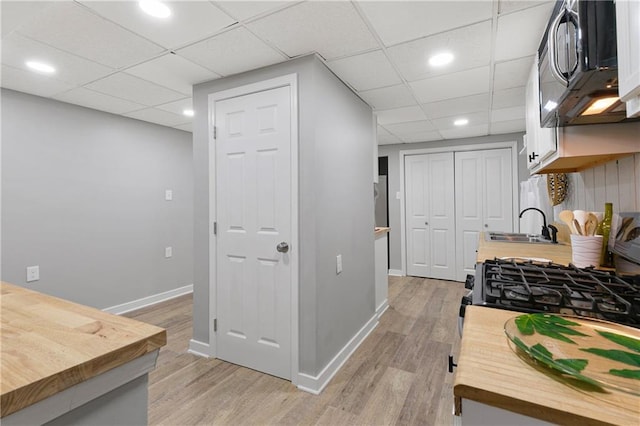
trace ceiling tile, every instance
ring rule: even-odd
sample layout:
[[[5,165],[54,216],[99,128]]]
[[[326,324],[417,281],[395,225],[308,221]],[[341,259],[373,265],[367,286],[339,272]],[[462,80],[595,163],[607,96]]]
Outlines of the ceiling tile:
[[[284,61],[284,57],[282,56],[244,28],[237,28],[182,49],[176,51],[177,54],[186,58],[219,74],[224,76],[246,71]]]
[[[118,73],[84,86],[88,88],[106,94],[111,95],[134,102],[147,106],[153,106],[184,98],[184,94],[176,92],[155,84],[124,73]]]
[[[58,93],[70,90],[73,86],[65,82],[46,76],[32,72],[22,70],[4,65],[2,65],[0,74],[1,76],[1,86],[5,88],[45,97],[49,97]]]
[[[458,129],[480,125],[489,123],[489,116],[488,112],[475,112],[471,113],[457,114],[453,116],[449,117],[445,117],[432,120],[433,124],[437,130],[441,130]],[[459,127],[454,125],[454,121],[462,118],[466,118],[469,122],[468,126]]]
[[[249,28],[260,37],[272,43],[290,57],[294,57],[316,51],[326,59],[349,55],[378,47],[377,42],[360,16],[350,2],[311,2],[298,4],[247,24]]]
[[[397,85],[388,87],[359,92],[359,95],[371,106],[375,109],[388,109],[416,105],[416,102],[411,93],[404,85]]]
[[[287,5],[291,5],[294,3],[290,1],[236,1],[219,1],[213,2],[218,6],[236,19],[243,21],[256,16],[285,7]]]
[[[523,0],[499,0],[499,4],[498,11],[499,14],[505,14],[524,9],[545,4],[549,4],[550,0],[533,1]]]
[[[192,133],[193,131],[193,124],[191,123],[184,123],[186,124],[182,124],[174,126],[173,126],[174,128]]]
[[[490,61],[491,45],[491,21],[485,21],[480,23],[472,25],[394,46],[388,49],[388,54],[404,78],[409,81],[420,80],[437,75],[446,74],[462,70],[488,65]],[[451,52],[455,57],[454,61],[446,66],[440,67],[432,67],[428,65],[428,60],[431,56],[444,51]]]
[[[168,53],[160,57],[128,69],[125,72],[187,95],[192,95],[192,86],[195,84],[219,78],[219,75],[184,58],[175,54]]]
[[[90,8],[102,16],[168,49],[171,49],[204,39],[232,24],[237,21],[209,2],[201,1],[168,1],[164,2],[172,11],[171,16],[166,19],[158,19],[148,15],[138,6],[138,2],[130,1],[89,1],[83,0],[82,4]]]
[[[38,15],[35,19],[24,25],[19,29],[19,33],[36,40],[110,67],[118,68],[145,60],[162,52],[162,48],[102,18],[95,15],[80,5],[74,2],[61,1],[53,3],[52,7],[46,9],[47,13]]]
[[[378,124],[383,125],[413,121],[427,120],[427,118],[423,110],[418,106],[410,106],[412,107],[407,107],[383,110],[377,110],[376,112]]]
[[[493,123],[489,126],[491,127],[490,134],[500,134],[520,132],[525,132],[525,122],[524,118],[519,120],[503,121]]]
[[[522,106],[526,104],[525,95],[526,86],[521,86],[503,90],[494,91],[493,96],[493,101],[492,105],[494,109],[498,109],[511,107],[518,106]]]
[[[84,88],[79,87],[52,97],[57,100],[111,113],[120,114],[145,108],[145,106],[132,102],[104,94]]]
[[[387,131],[387,130],[380,126],[377,126],[377,141],[378,145],[397,144],[402,142],[401,140]]]
[[[372,1],[357,3],[373,26],[386,46],[390,46],[402,42],[464,26],[470,24],[486,20],[492,18],[492,2],[488,1]]]
[[[193,110],[192,101],[192,97],[187,98],[165,104],[156,106],[155,108],[163,110],[184,116],[183,122],[188,122],[192,121],[192,117],[188,117],[183,115],[184,110]]]
[[[509,61],[497,63],[495,66],[494,79],[494,90],[504,89],[522,86],[526,85],[527,80],[534,60],[534,56],[532,56]]]
[[[465,96],[484,93],[489,91],[489,66],[438,76],[410,83],[413,90],[420,103],[426,103]]]
[[[444,130],[440,131],[444,139],[455,139],[475,137],[488,135],[489,124],[483,124],[476,126],[467,126],[459,128]]]
[[[414,134],[402,136],[402,141],[406,143],[413,143],[428,142],[435,141],[443,139],[442,135],[436,131],[432,131],[428,132],[422,132]]]
[[[21,27],[25,23],[29,21],[39,14],[44,13],[46,8],[51,6],[54,2],[42,1],[3,1],[0,3],[1,9],[0,17],[1,21],[1,25],[0,25],[2,37]]]
[[[55,79],[63,81],[75,85],[81,85],[96,80],[114,72],[113,69],[79,57],[38,42],[29,39],[22,36],[17,33],[14,33],[2,39],[2,63],[17,68],[30,72],[26,65],[26,61],[33,60],[47,63],[56,68]]]
[[[381,50],[375,51],[327,62],[327,64],[342,80],[346,82],[358,91],[371,89],[394,85],[403,82],[387,58]]]
[[[430,121],[426,120],[419,121],[407,122],[401,123],[389,124],[382,126],[391,133],[399,137],[419,133],[427,132],[435,130],[434,125]]]
[[[448,117],[460,114],[483,111],[489,111],[489,94],[486,93],[481,94],[456,98],[430,103],[423,104],[422,107],[429,119],[444,117]]]
[[[177,125],[185,123],[184,116],[153,108],[149,108],[132,112],[122,115],[132,118],[171,127]]]
[[[550,2],[543,5],[527,9],[498,17],[498,23],[494,54],[494,60],[499,61],[523,57],[533,55],[536,53],[552,10],[554,3]]]
[[[499,109],[495,109],[491,111],[491,123],[496,122],[523,119],[525,118],[525,106],[517,106],[519,107],[514,107]]]

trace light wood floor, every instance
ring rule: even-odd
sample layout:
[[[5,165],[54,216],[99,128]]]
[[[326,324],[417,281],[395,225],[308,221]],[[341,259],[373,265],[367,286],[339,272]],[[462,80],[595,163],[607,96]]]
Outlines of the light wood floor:
[[[465,291],[462,283],[404,277],[390,277],[389,288],[390,307],[382,317],[379,324],[330,382],[321,395],[316,396],[296,389],[290,382],[219,360],[202,358],[186,353],[192,330],[192,298],[188,295],[126,315],[168,329],[168,344],[161,350],[157,367],[150,375],[149,398],[149,425],[313,425],[390,425],[395,424],[428,425],[452,425],[452,374],[447,373],[447,356],[458,352],[457,318],[460,299]]]

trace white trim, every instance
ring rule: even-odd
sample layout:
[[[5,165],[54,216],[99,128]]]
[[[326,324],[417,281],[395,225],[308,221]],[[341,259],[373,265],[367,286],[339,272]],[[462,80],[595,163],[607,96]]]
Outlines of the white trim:
[[[402,270],[394,269],[389,269],[388,274],[390,276],[396,276],[400,277],[405,276]]]
[[[208,358],[213,357],[213,355],[211,352],[211,348],[209,344],[193,339],[189,340],[189,346],[187,352],[195,355]]]
[[[389,307],[388,299],[386,299],[377,307],[376,312],[376,317],[379,319]]]
[[[103,309],[104,312],[119,315],[146,307],[188,294],[193,293],[193,284],[189,284],[189,285],[153,295]]]
[[[512,152],[512,174],[513,208],[513,221],[514,231],[519,231],[518,216],[518,182],[517,141],[504,141],[502,142],[495,142],[455,146],[451,146],[432,148],[424,148],[399,151],[400,202],[400,222],[401,244],[401,270],[402,276],[406,275],[406,237],[405,214],[405,172],[404,168],[405,160],[405,156],[414,155],[448,152],[475,151],[491,149],[510,148]]]
[[[298,194],[299,182],[298,147],[299,143],[298,124],[298,93],[297,74],[293,73],[271,79],[213,93],[208,95],[209,151],[209,248],[209,344],[208,353],[213,357],[217,357],[216,344],[216,334],[213,330],[213,320],[216,316],[216,240],[213,234],[213,224],[216,220],[216,205],[215,154],[213,134],[213,130],[215,123],[215,102],[231,98],[286,86],[290,87],[291,105],[291,144],[290,148],[291,162],[291,238],[289,256],[291,268],[291,380],[295,386],[298,382],[299,360],[299,308],[298,304],[299,294],[299,203]]]
[[[378,315],[374,314],[367,322],[349,341],[336,355],[318,375],[313,376],[303,373],[298,373],[298,380],[297,387],[302,390],[316,395],[320,394],[329,382],[342,366],[375,328],[378,324]]]

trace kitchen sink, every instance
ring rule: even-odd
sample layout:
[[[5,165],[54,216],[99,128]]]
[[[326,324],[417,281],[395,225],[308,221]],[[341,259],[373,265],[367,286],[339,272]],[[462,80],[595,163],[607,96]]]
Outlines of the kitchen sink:
[[[545,239],[539,235],[526,234],[522,233],[514,233],[492,232],[485,232],[485,240],[492,242],[499,242],[522,243],[529,243],[552,244],[551,240]]]

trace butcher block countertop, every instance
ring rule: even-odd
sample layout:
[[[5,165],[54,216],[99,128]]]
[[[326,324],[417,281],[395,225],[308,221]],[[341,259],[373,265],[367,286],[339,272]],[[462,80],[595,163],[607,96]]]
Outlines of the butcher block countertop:
[[[4,417],[77,384],[156,350],[166,344],[166,331],[161,328],[112,314],[2,282],[0,290],[1,298],[1,365],[0,376],[1,408],[0,417]]]
[[[548,259],[558,264],[569,265],[572,259],[571,244],[522,243],[502,242],[493,241],[489,242],[485,240],[485,234],[481,233],[479,239],[479,244],[477,254],[477,262],[482,262],[496,258],[507,257],[539,258]]]
[[[535,367],[519,357],[510,347],[504,331],[504,325],[507,320],[519,313],[477,306],[467,306],[465,315],[463,334],[454,384],[454,393],[456,404],[456,411],[464,416],[464,403],[461,404],[461,397],[553,423],[573,425],[611,424],[620,425],[637,425],[640,421],[640,397],[617,391],[612,391],[605,393],[587,390],[579,390],[570,386],[562,379],[542,368]]]

